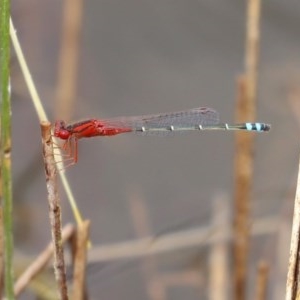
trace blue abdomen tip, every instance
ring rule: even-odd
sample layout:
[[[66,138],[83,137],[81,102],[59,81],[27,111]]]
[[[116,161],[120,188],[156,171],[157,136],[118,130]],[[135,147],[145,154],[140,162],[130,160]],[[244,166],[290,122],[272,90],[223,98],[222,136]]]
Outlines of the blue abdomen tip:
[[[261,123],[246,123],[246,129],[250,131],[268,131],[272,128],[271,127],[269,124]]]

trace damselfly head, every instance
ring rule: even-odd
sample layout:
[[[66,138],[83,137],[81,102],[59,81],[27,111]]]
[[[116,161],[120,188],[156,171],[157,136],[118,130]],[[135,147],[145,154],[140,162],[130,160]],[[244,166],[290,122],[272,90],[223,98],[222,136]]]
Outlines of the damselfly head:
[[[70,137],[71,133],[66,129],[66,125],[64,121],[57,121],[55,122],[54,131],[54,136],[64,140],[66,140]]]

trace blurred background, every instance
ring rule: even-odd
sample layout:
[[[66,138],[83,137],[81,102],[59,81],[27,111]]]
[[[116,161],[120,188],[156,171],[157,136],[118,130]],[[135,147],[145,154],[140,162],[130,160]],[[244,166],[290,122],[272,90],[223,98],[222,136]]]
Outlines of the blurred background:
[[[77,14],[75,6],[66,12],[62,1],[13,1],[12,14],[23,49],[46,111],[52,121],[63,119],[69,122],[95,117],[100,118],[160,113],[204,106],[215,108],[224,122],[233,123],[236,98],[236,78],[244,71],[246,1],[225,0],[159,1],[85,1]],[[213,299],[214,281],[210,278],[215,235],[225,234],[228,238],[232,218],[234,134],[230,132],[197,132],[168,138],[127,135],[81,140],[79,144],[79,162],[65,170],[83,216],[91,221],[91,239],[94,246],[90,252],[87,276],[87,284],[91,299]],[[299,155],[300,70],[299,55],[300,2],[272,0],[263,2],[261,20],[261,36],[258,90],[257,121],[272,123],[272,131],[267,134],[257,134],[255,140],[255,157],[251,212],[253,231],[251,241],[247,288],[249,299],[253,294],[257,262],[265,259],[270,265],[268,299],[282,299],[285,289],[291,222]],[[13,160],[16,257],[34,257],[49,243],[50,235],[39,123],[15,56],[12,56],[13,86]],[[171,234],[184,240],[192,232],[200,237],[150,257],[106,257],[99,252],[102,247],[150,236],[160,238]],[[229,238],[223,251],[227,268],[224,297],[230,299],[232,270]],[[61,188],[61,197],[63,208],[63,223],[75,222],[65,195]],[[64,34],[66,15],[73,21],[78,23],[77,31]],[[64,93],[70,78],[74,80],[72,100],[66,98]],[[75,69],[65,68],[67,59],[75,60]]]

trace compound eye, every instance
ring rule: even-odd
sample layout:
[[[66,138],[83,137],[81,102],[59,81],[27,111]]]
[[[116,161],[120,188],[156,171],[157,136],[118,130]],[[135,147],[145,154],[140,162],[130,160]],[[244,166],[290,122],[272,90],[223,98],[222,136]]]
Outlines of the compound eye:
[[[55,133],[55,136],[60,138],[64,140],[67,140],[68,139],[70,135],[69,131],[68,131],[64,129],[60,129],[59,131]]]
[[[65,140],[69,138],[70,134],[70,132],[66,129],[65,122],[61,121],[56,121],[55,123],[54,132],[54,136]]]

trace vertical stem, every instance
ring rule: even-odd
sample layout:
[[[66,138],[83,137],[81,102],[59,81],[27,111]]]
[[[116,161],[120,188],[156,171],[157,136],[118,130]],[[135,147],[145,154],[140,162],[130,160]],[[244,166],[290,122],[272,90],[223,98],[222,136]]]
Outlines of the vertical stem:
[[[56,103],[57,113],[59,113],[59,117],[65,119],[69,119],[72,112],[73,104],[75,96],[78,73],[79,43],[82,21],[82,14],[83,0],[68,0],[64,1],[62,34],[61,39],[61,46],[59,58],[58,83],[56,99]]]
[[[294,212],[293,219],[292,232],[290,248],[290,253],[288,270],[286,288],[286,294],[285,299],[288,300],[296,299],[296,295],[300,294],[299,287],[300,276],[299,267],[299,258],[300,252],[299,254],[300,244],[300,163],[299,161],[298,174],[297,187],[294,206]]]
[[[257,85],[258,64],[259,60],[259,52],[260,30],[260,11],[261,5],[260,0],[248,0],[247,15],[247,28],[246,45],[245,68],[247,84],[247,112],[249,117],[255,119],[256,115],[256,111]]]
[[[252,176],[253,172],[252,165],[252,143],[253,137],[252,133],[236,133],[236,139],[235,172],[235,188],[234,203],[235,207],[234,218],[234,295],[234,300],[243,300],[245,297],[248,251],[249,245],[249,217],[250,195],[250,190],[252,182]],[[238,103],[237,105],[238,115],[246,114],[244,109],[246,90],[246,81],[244,77],[240,77],[238,81]]]
[[[83,300],[88,299],[86,288],[86,269],[87,249],[89,234],[90,220],[85,220],[77,229],[76,234],[74,237],[73,253],[74,257],[74,270],[73,281],[72,300]]]
[[[249,231],[250,195],[253,179],[253,145],[254,135],[251,133],[246,134],[242,133],[236,133],[235,179],[235,195],[234,238],[234,300],[245,300],[246,279],[249,242]],[[256,115],[257,74],[259,51],[259,42],[260,34],[259,30],[260,20],[260,0],[248,0],[247,15],[246,50],[245,61],[245,69],[246,73],[238,79],[238,91],[236,115],[236,121],[241,122],[245,120],[254,120]]]
[[[51,124],[48,122],[42,122],[41,127],[42,132],[43,150],[44,161],[45,165],[46,181],[48,194],[49,216],[51,225],[51,229],[52,239],[54,250],[54,270],[55,276],[58,286],[59,291],[60,299],[64,300],[68,299],[67,285],[66,280],[66,275],[63,250],[62,243],[61,209],[60,202],[57,190],[57,172],[54,158],[53,151],[51,136]]]
[[[229,219],[230,221],[229,207],[228,198],[224,195],[218,195],[213,199],[212,204],[212,217],[211,226],[214,228],[222,228],[220,234],[213,238],[209,252],[209,300],[224,300],[228,299],[228,276],[229,272],[228,255],[228,237],[231,229]]]
[[[267,296],[267,283],[268,279],[269,267],[267,263],[263,261],[261,261],[258,266],[257,272],[256,289],[256,295],[255,300],[265,300],[267,299],[266,294]]]
[[[2,165],[1,174],[2,178],[3,214],[4,236],[4,281],[6,298],[10,299],[14,299],[13,284],[13,252],[12,207],[12,188],[11,165],[11,111],[9,78],[10,74],[9,63],[10,65],[10,50],[9,27],[10,5],[10,0],[0,0],[0,36],[1,40],[0,55],[0,75],[1,109],[1,161]]]

